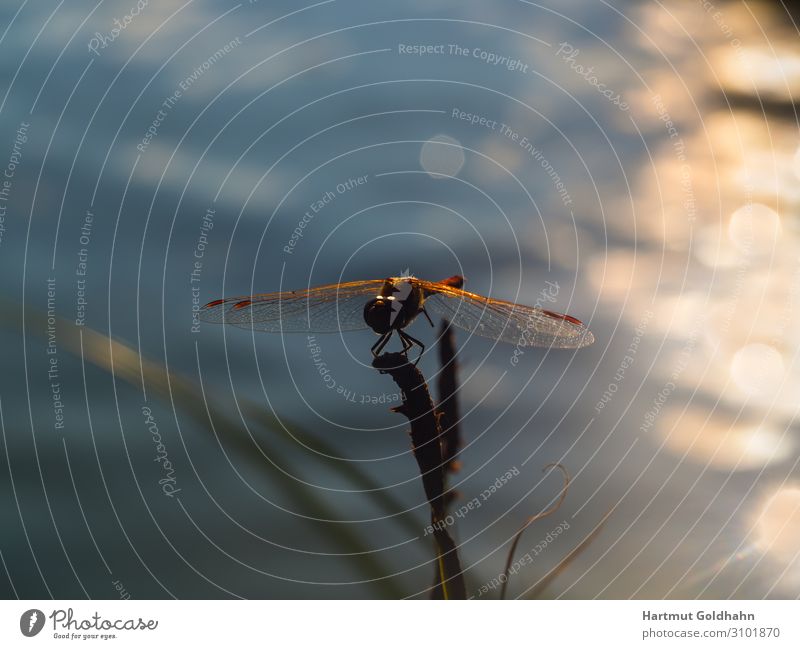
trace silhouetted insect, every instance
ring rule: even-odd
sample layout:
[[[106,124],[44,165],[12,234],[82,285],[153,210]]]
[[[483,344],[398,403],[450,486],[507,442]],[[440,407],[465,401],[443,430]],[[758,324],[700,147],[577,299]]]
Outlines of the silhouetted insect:
[[[582,322],[571,316],[543,309],[486,297],[462,290],[463,277],[454,276],[440,282],[431,282],[408,275],[377,280],[355,281],[300,290],[228,298],[212,301],[200,310],[200,320],[210,322],[231,324],[238,327],[268,332],[332,332],[358,330],[370,328],[380,337],[371,350],[375,356],[381,353],[395,331],[399,335],[405,354],[416,344],[424,351],[424,344],[403,330],[422,312],[433,327],[427,306],[456,326],[477,335],[522,346],[577,348],[591,344],[595,339]]]

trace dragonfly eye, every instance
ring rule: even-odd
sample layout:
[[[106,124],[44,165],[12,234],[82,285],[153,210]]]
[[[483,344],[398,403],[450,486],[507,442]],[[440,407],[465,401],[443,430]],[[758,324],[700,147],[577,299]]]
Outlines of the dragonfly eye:
[[[382,334],[387,333],[391,328],[391,320],[392,310],[390,301],[381,297],[370,299],[364,306],[364,320],[375,333]]]

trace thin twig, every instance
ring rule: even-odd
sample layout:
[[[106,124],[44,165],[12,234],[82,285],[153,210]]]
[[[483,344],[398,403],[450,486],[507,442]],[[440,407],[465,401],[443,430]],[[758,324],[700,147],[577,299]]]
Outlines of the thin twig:
[[[526,529],[534,522],[550,515],[560,508],[566,496],[570,482],[570,477],[565,467],[560,464],[549,464],[543,469],[546,470],[555,467],[561,470],[564,477],[564,483],[561,492],[557,501],[553,506],[529,518],[522,526],[516,534],[508,555],[504,571],[505,579],[502,585],[500,595],[501,600],[505,598],[508,583],[511,564],[519,542]]]
[[[441,432],[438,419],[423,375],[404,355],[397,353],[386,353],[373,360],[373,367],[384,373],[389,373],[402,392],[403,403],[392,410],[406,416],[412,425],[410,433],[413,452],[419,467],[425,493],[431,509],[431,522],[436,542],[443,599],[466,599],[466,588],[455,544],[446,529],[444,521],[446,517],[445,474],[441,445]]]
[[[596,538],[604,526],[609,516],[615,508],[611,507],[606,513],[600,521],[588,535],[553,568],[536,583],[529,592],[529,597],[532,599],[539,597],[544,590],[579,556],[583,553]]]

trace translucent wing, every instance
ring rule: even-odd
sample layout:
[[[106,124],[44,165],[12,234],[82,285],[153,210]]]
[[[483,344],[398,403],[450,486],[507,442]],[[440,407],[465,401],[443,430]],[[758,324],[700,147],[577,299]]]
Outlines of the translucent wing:
[[[201,309],[199,315],[201,321],[230,324],[238,327],[267,332],[316,332],[320,333],[368,329],[363,317],[363,308],[369,298],[378,295],[386,280],[367,280],[338,284],[332,284],[308,289],[228,298],[210,302]]]
[[[584,324],[572,317],[537,307],[532,307],[486,297],[444,284],[417,280],[427,295],[425,305],[458,327],[477,335],[525,347],[579,348],[590,344],[595,340]]]

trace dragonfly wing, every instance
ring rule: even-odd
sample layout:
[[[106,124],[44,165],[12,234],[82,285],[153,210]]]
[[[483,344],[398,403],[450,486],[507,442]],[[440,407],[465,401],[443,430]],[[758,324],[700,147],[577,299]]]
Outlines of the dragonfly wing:
[[[201,309],[199,316],[202,321],[229,324],[242,328],[268,332],[309,332],[322,333],[368,329],[363,317],[363,309],[368,298],[377,296],[385,280],[369,280],[337,284],[333,284],[302,290],[234,297],[211,302]]]
[[[585,325],[575,318],[537,307],[531,307],[486,297],[443,284],[421,282],[428,296],[424,304],[455,325],[473,334],[525,347],[579,348],[591,344],[595,339]]]

